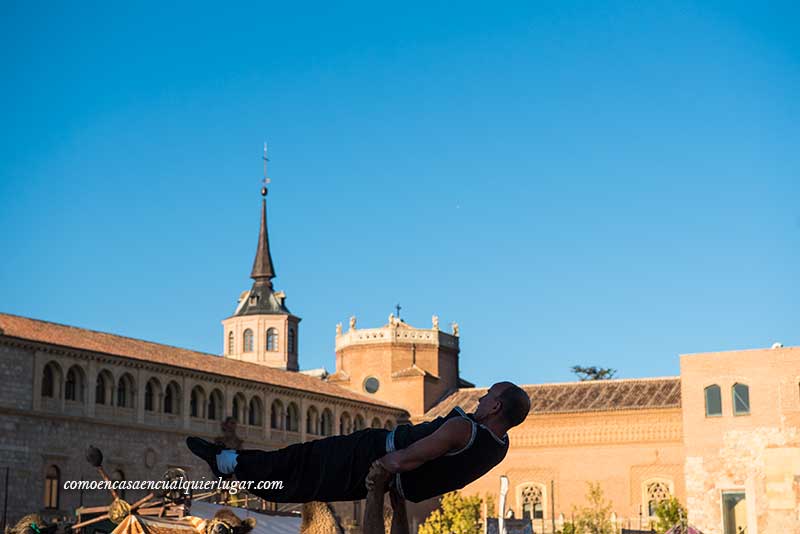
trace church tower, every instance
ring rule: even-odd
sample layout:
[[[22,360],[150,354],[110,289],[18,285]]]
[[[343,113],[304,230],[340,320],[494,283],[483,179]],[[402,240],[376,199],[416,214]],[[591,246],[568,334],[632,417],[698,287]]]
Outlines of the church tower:
[[[268,180],[267,175],[267,146],[265,142],[264,149],[264,179],[261,191],[262,199],[260,227],[257,248],[251,275],[254,282],[250,290],[241,294],[234,314],[222,321],[224,340],[223,357],[251,362],[286,370],[295,371],[299,370],[298,361],[299,317],[292,314],[285,305],[285,293],[281,291],[274,291],[272,280],[275,276],[269,245],[266,202]]]

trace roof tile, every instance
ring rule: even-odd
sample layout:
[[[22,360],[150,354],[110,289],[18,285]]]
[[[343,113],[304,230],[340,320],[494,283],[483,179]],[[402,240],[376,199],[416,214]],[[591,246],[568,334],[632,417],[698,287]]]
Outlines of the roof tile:
[[[660,409],[677,408],[681,407],[680,384],[680,377],[607,380],[554,384],[526,385],[521,386],[531,397],[531,412],[536,415],[548,414],[647,409]],[[426,413],[426,418],[433,418],[446,414],[456,406],[461,406],[465,411],[472,412],[477,406],[479,397],[485,393],[488,388],[466,388],[457,391],[448,396]]]

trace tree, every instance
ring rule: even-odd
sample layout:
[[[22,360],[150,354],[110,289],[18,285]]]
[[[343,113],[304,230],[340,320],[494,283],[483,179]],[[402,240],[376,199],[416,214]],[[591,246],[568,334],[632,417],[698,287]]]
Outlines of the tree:
[[[481,498],[477,496],[463,497],[457,491],[448,493],[443,496],[439,507],[430,514],[424,523],[419,527],[418,534],[479,534],[481,530],[481,520],[480,516]]]
[[[485,496],[486,509],[486,513],[488,518],[496,518],[497,516],[495,495],[491,492],[487,492]]]
[[[686,528],[686,523],[687,511],[676,498],[674,496],[661,501],[656,505],[655,512],[657,518],[654,525],[655,529],[658,534],[663,534],[679,523],[684,531]]]
[[[578,532],[589,534],[614,534],[614,528],[610,520],[613,504],[609,501],[605,501],[604,495],[599,483],[587,482],[588,490],[586,498],[589,505],[576,509],[575,520]]]
[[[576,365],[571,368],[572,372],[577,375],[580,381],[606,380],[614,377],[617,371],[616,369],[608,368],[600,368],[595,366],[587,367]]]

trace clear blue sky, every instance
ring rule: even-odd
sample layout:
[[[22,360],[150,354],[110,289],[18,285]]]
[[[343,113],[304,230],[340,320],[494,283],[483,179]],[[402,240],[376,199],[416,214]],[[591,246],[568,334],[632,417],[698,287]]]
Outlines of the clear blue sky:
[[[624,377],[675,375],[681,353],[800,344],[800,11],[796,2],[464,3],[259,3],[222,8],[220,3],[10,2],[0,3],[0,229],[0,311],[116,333],[216,353],[222,350],[221,320],[232,313],[240,291],[248,289],[260,208],[261,144],[268,139],[272,158],[269,222],[277,288],[287,291],[289,308],[301,318],[301,367],[334,367],[334,326],[354,313],[362,327],[382,325],[399,300],[407,323],[429,327],[432,314],[462,327],[462,375],[482,386],[504,377],[527,383],[571,380],[571,364],[612,366]]]

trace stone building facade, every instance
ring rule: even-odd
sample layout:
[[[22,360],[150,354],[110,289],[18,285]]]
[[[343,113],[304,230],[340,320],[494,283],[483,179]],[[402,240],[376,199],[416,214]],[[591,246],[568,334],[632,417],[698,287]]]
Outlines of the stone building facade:
[[[12,520],[39,507],[46,515],[67,515],[80,505],[96,505],[108,502],[105,492],[79,492],[61,488],[66,480],[95,480],[97,475],[84,458],[86,448],[92,444],[104,451],[106,469],[113,478],[132,480],[159,480],[168,467],[184,467],[192,478],[208,477],[208,467],[187,451],[184,441],[188,434],[212,438],[220,434],[220,421],[227,416],[237,417],[239,434],[247,447],[269,450],[310,439],[351,432],[368,426],[389,428],[408,418],[405,410],[351,392],[310,376],[153,343],[0,313],[0,372],[7,387],[0,388],[0,467],[9,467],[8,514]],[[351,520],[352,509],[342,508],[341,514]],[[136,500],[146,492],[132,492],[127,497]]]

